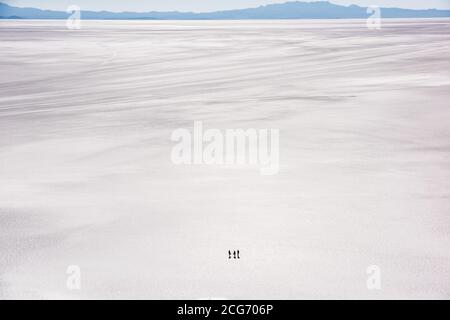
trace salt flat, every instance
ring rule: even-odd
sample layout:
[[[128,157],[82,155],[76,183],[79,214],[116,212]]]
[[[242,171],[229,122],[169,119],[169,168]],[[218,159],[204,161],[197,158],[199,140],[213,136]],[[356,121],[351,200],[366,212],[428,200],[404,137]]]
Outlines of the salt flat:
[[[0,298],[70,299],[87,298],[248,298],[338,298],[450,298],[450,20],[385,20],[381,30],[367,30],[364,21],[83,21],[82,30],[67,30],[64,21],[0,21]],[[191,128],[196,120],[211,128],[280,128],[280,174],[262,177],[255,168],[216,166],[174,166],[171,161],[171,133],[178,128]],[[70,264],[81,267],[81,290],[68,291],[66,269]],[[376,264],[381,270],[381,290],[368,290],[366,268]],[[229,250],[240,249],[241,259],[237,261],[227,259]]]

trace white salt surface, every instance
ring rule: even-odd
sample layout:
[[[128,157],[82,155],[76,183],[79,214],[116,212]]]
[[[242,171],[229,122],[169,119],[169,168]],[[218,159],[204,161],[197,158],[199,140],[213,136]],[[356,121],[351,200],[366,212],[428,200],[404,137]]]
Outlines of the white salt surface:
[[[64,299],[93,298],[130,298],[189,299],[222,297],[231,299],[372,298],[450,298],[450,20],[384,20],[382,30],[367,30],[364,21],[83,21],[82,30],[66,30],[64,21],[0,21],[0,298]],[[280,173],[273,176],[261,176],[256,167],[176,166],[171,163],[171,132],[179,127],[189,129],[200,119],[207,128],[280,128]],[[81,267],[81,290],[68,291],[66,269],[70,264]],[[376,264],[381,270],[381,290],[368,290],[366,268]],[[227,259],[229,250],[240,249],[241,260]]]

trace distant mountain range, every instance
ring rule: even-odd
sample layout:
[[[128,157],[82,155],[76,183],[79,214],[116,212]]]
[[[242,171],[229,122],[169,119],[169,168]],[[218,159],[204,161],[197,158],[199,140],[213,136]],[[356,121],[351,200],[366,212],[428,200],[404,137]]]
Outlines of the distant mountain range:
[[[264,19],[347,19],[368,18],[367,8],[355,5],[345,6],[337,5],[326,1],[310,2],[301,2],[297,1],[280,4],[272,4],[255,8],[221,11],[203,13],[183,12],[122,12],[118,13],[105,11],[82,11],[82,19],[93,20],[116,20],[120,19],[125,20],[134,20],[138,19],[147,20],[199,20]],[[25,8],[13,7],[0,2],[0,19],[66,19],[70,15],[62,11],[44,10],[33,8]],[[418,10],[395,8],[381,8],[381,16],[384,18],[417,18],[450,17],[450,10],[440,10],[434,9],[422,10]]]

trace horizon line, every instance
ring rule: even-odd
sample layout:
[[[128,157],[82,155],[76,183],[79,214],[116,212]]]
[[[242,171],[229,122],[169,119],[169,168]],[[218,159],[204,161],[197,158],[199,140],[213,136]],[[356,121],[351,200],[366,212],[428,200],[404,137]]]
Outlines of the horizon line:
[[[281,5],[289,3],[326,3],[347,8],[354,6],[361,8],[368,8],[371,6],[364,6],[356,4],[344,5],[346,4],[337,4],[331,1],[323,0],[318,0],[316,1],[287,1],[280,3],[273,3],[251,7],[230,9],[207,11],[180,11],[176,10],[160,11],[156,10],[144,11],[117,11],[105,9],[98,10],[88,9],[85,10],[80,6],[81,11],[89,12],[93,12],[97,13],[106,12],[118,14],[135,13],[140,13],[144,14],[149,13],[171,13],[194,14],[208,14],[212,13],[233,11],[242,10],[262,8],[275,5]],[[65,10],[43,8],[38,6],[31,7],[29,6],[23,6],[13,5],[0,1],[0,4],[15,8],[26,9],[36,9],[44,11],[65,12]],[[419,9],[408,8],[400,7],[394,7],[376,6],[382,9],[398,9],[416,11],[427,11],[431,10],[442,11],[450,11],[450,8],[446,9],[433,8]]]

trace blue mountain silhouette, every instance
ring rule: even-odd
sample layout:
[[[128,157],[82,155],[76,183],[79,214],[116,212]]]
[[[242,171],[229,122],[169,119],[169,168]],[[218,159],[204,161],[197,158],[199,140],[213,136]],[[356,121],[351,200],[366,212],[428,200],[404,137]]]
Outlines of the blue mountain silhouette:
[[[173,11],[171,12],[122,12],[118,13],[105,11],[82,11],[82,19],[122,19],[126,20],[135,19],[184,20],[213,20],[217,19],[221,20],[238,19],[337,19],[368,18],[367,8],[355,5],[345,6],[333,4],[327,1],[307,2],[296,1],[279,4],[274,4],[262,6],[255,8],[210,12],[204,13],[182,12]],[[62,11],[44,10],[33,8],[22,8],[10,6],[0,2],[0,18],[45,19],[66,19],[68,14]],[[440,10],[434,9],[422,10],[418,10],[395,8],[381,8],[382,18],[417,18],[450,17],[450,10]]]

